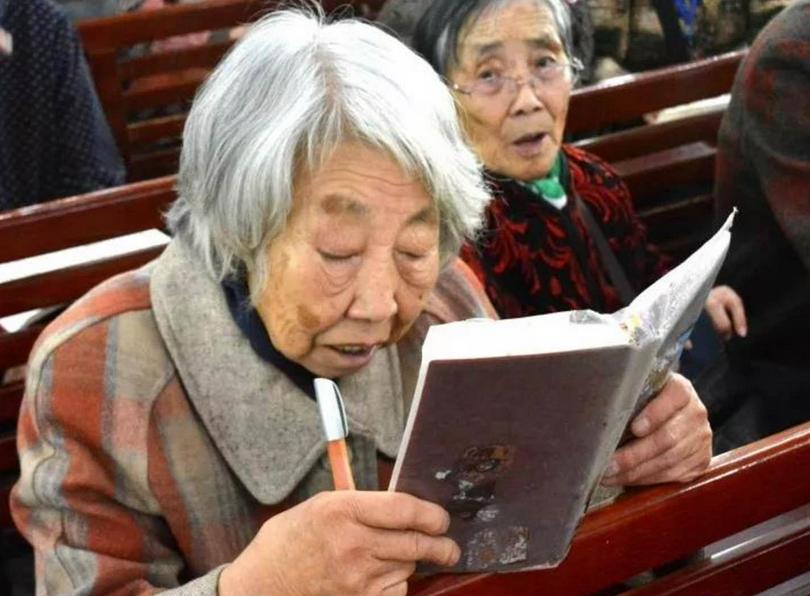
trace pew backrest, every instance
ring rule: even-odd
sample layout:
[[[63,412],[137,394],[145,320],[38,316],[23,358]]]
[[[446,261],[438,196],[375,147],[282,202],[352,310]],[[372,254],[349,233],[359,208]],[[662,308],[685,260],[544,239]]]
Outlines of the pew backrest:
[[[201,3],[180,4],[153,10],[138,11],[79,23],[78,30],[102,106],[127,167],[128,181],[137,181],[176,173],[182,131],[189,105],[201,83],[234,42],[232,30],[256,19],[284,3],[276,0],[208,0]],[[323,0],[321,4],[327,13],[337,11],[373,19],[384,0]],[[153,43],[201,33],[203,40],[187,46],[173,47],[154,52],[149,49]]]
[[[64,199],[11,211],[0,213],[0,269],[14,261],[147,230],[163,228],[162,213],[174,198],[174,177],[165,177],[117,188]],[[139,266],[155,258],[163,248],[159,246],[152,246],[138,251],[100,258],[91,261],[0,281],[0,318],[70,303],[94,286],[113,275]],[[24,366],[31,348],[44,325],[35,323],[12,331],[0,331],[0,529],[11,525],[8,507],[8,493],[18,471],[15,437],[15,426],[24,388],[23,378],[16,378],[4,384],[2,375]]]

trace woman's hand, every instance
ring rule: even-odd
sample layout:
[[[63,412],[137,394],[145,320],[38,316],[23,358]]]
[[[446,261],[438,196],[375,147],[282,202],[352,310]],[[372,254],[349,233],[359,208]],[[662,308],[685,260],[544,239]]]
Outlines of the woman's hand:
[[[712,433],[708,420],[706,409],[689,381],[676,373],[669,380],[663,389],[642,411],[632,422],[631,429],[636,438],[615,453],[602,482],[606,485],[638,485],[668,482],[687,482],[699,476],[707,467],[711,458]]]
[[[705,308],[718,335],[727,341],[732,338],[735,334],[741,337],[745,337],[747,333],[747,321],[743,302],[740,296],[729,286],[721,285],[712,289],[706,301]]]
[[[406,595],[407,579],[414,572],[416,561],[427,561],[441,565],[455,565],[460,555],[459,547],[450,539],[443,536],[449,526],[449,514],[439,506],[402,493],[386,492],[335,491],[322,493],[268,520],[245,550],[221,573],[218,593],[223,596],[250,594],[264,595],[363,594]]]

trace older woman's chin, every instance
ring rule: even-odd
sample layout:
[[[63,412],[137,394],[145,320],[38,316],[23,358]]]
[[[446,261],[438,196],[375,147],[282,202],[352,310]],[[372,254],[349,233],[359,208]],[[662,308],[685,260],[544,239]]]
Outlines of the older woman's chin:
[[[485,160],[486,167],[490,170],[513,179],[528,182],[544,178],[553,167],[559,152],[559,147],[555,145],[554,147],[548,147],[546,150],[529,155],[522,155],[509,147],[503,149],[498,159],[492,160],[492,163],[486,163],[491,160]]]

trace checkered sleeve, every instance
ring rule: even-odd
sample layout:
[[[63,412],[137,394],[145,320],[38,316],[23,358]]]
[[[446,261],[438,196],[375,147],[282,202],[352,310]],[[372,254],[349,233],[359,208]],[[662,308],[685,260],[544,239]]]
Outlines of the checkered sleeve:
[[[160,443],[150,409],[170,383],[155,373],[156,396],[126,396],[115,386],[124,383],[117,370],[132,370],[117,347],[120,319],[111,319],[85,328],[53,347],[48,338],[34,350],[18,431],[18,446],[21,463],[21,477],[12,494],[12,511],[17,526],[34,547],[37,594],[148,594],[171,588],[179,594],[215,594],[220,566],[190,583],[182,585],[186,564],[151,486],[171,484],[171,478],[154,479],[155,460],[160,458]]]

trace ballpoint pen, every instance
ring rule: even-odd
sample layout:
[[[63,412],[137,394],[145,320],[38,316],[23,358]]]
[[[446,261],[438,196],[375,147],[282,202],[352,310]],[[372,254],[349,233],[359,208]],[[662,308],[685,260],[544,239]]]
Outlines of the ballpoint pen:
[[[324,378],[314,378],[314,384],[316,397],[327,442],[327,449],[335,490],[355,490],[355,485],[349,461],[345,439],[348,434],[348,427],[342,398],[338,386],[332,380]]]

